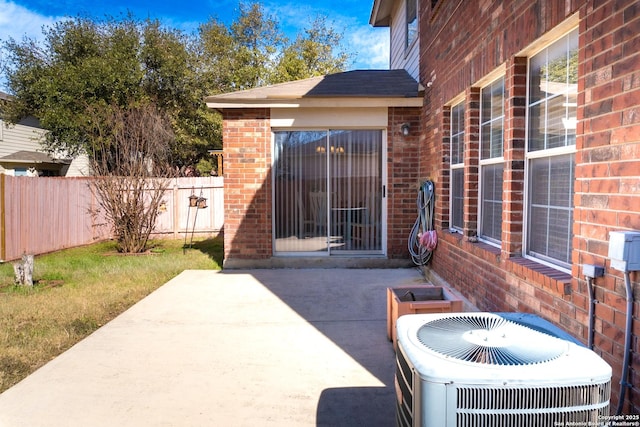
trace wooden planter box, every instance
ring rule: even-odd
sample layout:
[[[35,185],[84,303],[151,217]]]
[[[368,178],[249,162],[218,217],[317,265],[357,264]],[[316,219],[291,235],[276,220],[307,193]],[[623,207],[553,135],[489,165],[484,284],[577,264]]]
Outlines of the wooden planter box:
[[[463,312],[463,301],[455,296],[444,287],[426,286],[415,286],[412,287],[387,288],[387,336],[389,340],[393,342],[394,348],[396,347],[396,321],[401,316],[409,314],[442,313]]]

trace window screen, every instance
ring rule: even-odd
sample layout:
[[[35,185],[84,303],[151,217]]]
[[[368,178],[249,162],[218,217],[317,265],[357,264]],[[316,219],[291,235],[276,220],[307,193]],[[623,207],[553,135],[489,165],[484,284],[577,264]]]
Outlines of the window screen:
[[[529,75],[528,122],[527,159],[528,163],[527,182],[528,197],[527,195],[526,254],[565,268],[571,268],[573,205],[573,184],[575,173],[575,141],[577,98],[577,69],[578,31],[574,30],[537,54],[530,59]]]
[[[481,153],[480,166],[481,170],[480,179],[481,192],[480,211],[480,237],[493,242],[497,243],[501,240],[502,224],[503,156],[504,88],[504,78],[501,78],[481,89],[481,104],[480,117],[481,131],[480,135]]]
[[[450,195],[451,201],[450,206],[451,228],[462,231],[463,225],[464,197],[464,138],[465,134],[464,121],[464,106],[461,102],[451,109],[451,127],[450,131],[451,139],[450,147],[451,169]]]

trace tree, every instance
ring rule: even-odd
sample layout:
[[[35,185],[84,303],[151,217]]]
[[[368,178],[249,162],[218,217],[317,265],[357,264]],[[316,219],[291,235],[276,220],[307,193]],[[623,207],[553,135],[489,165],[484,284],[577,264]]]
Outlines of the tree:
[[[125,108],[144,102],[152,102],[169,117],[175,136],[172,146],[176,167],[195,163],[211,141],[220,137],[214,114],[207,111],[202,101],[202,93],[198,91],[199,77],[195,72],[195,56],[192,50],[193,41],[181,32],[164,28],[156,21],[137,22],[131,16],[120,20],[110,19],[100,22],[85,18],[76,18],[60,22],[45,30],[46,40],[42,45],[30,40],[19,42],[12,39],[5,43],[9,64],[8,81],[16,101],[8,107],[7,120],[15,122],[28,115],[36,116],[47,130],[45,148],[51,152],[62,152],[72,155],[85,152],[91,155],[92,141],[95,136],[95,120],[106,120],[95,115],[106,106]],[[87,107],[93,108],[89,117]]]
[[[198,37],[200,44],[198,63],[202,71],[204,85],[209,91],[208,95],[218,93],[249,89],[261,86],[342,71],[347,67],[350,57],[341,46],[342,34],[334,30],[324,17],[318,17],[292,42],[283,34],[276,19],[267,15],[259,4],[248,5],[241,3],[238,17],[230,27],[226,27],[216,19],[212,19],[199,27]]]
[[[283,52],[275,68],[271,83],[277,83],[318,76],[339,72],[345,69],[350,57],[345,51],[339,48],[343,36],[327,24],[326,17],[318,17],[312,23],[310,28],[304,30],[304,35],[298,35],[294,43],[290,44]]]
[[[125,108],[114,105],[101,108],[89,107],[89,115],[96,116],[92,151],[91,166],[98,176],[92,181],[91,186],[99,205],[113,229],[119,251],[129,253],[142,252],[146,249],[150,234],[154,228],[159,211],[160,204],[175,172],[170,160],[171,153],[170,144],[174,136],[168,119],[153,103]]]
[[[132,100],[140,98],[139,83],[142,78],[142,69],[137,63],[135,56],[139,49],[139,39],[135,23],[129,20],[118,23],[112,22],[103,27],[90,20],[79,18],[58,23],[45,31],[46,40],[42,46],[31,40],[25,40],[20,44],[11,38],[6,44],[6,49],[9,53],[9,61],[16,66],[8,75],[9,85],[15,97],[7,110],[8,121],[17,121],[26,116],[31,115],[38,117],[44,128],[48,129],[45,147],[52,152],[61,151],[74,155],[84,151],[92,137],[90,122],[85,106],[90,105],[126,105]]]
[[[201,45],[201,57],[199,62],[203,69],[203,75],[209,89],[216,93],[220,93],[253,88],[270,83],[270,75],[276,64],[276,59],[282,50],[286,40],[275,18],[266,15],[261,5],[257,3],[249,5],[240,2],[239,15],[235,21],[228,27],[214,18],[199,27],[199,38]]]
[[[181,168],[194,165],[204,158],[209,157],[208,152],[209,148],[221,148],[221,126],[216,114],[208,109],[202,100],[207,94],[202,90],[201,77],[197,72],[196,40],[177,31],[164,30],[157,21],[144,26],[142,33],[143,45],[141,49],[140,61],[145,71],[146,77],[143,81],[143,91],[147,97],[158,102],[160,109],[170,115],[175,138],[171,147],[175,166]]]

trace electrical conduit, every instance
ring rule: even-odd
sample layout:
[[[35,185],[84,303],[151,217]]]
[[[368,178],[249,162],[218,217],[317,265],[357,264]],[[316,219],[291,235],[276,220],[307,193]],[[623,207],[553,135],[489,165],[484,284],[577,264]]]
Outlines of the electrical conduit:
[[[625,333],[624,354],[622,372],[620,382],[621,386],[620,391],[620,395],[616,414],[621,416],[623,408],[626,390],[631,384],[628,382],[630,357],[631,353],[632,323],[633,299],[633,291],[631,286],[630,273],[625,270],[624,275],[626,294],[626,322]]]

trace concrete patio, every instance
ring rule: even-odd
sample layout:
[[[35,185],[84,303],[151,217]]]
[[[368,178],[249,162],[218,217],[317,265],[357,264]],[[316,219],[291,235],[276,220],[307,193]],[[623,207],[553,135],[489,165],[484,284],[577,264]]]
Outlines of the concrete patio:
[[[418,269],[402,269],[282,269],[266,270],[185,271],[111,322],[0,396],[0,427],[196,426],[394,426],[394,352],[386,334],[386,287],[426,284]]]

